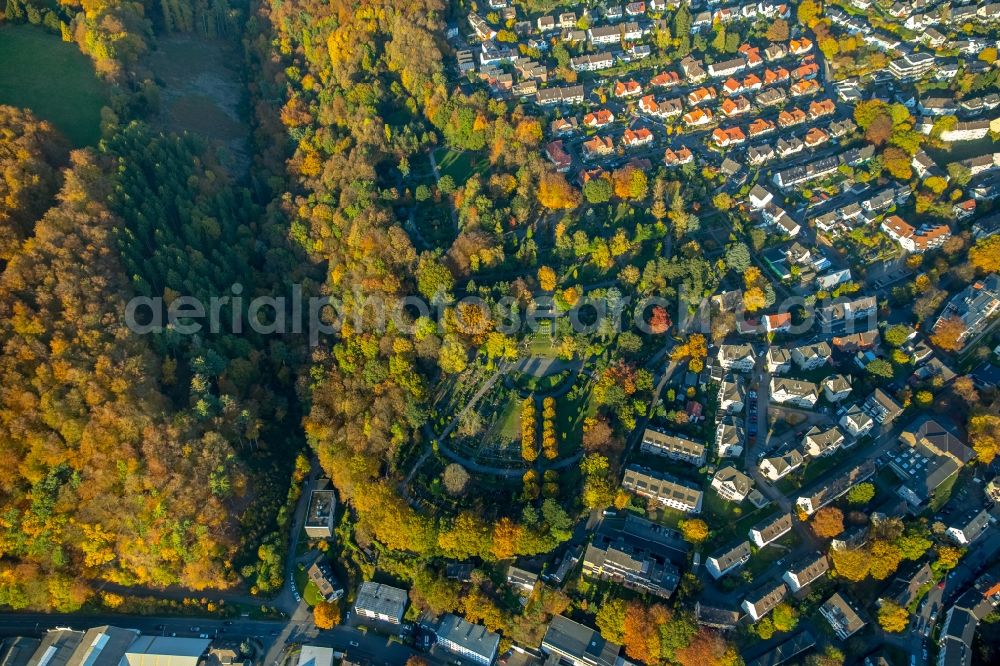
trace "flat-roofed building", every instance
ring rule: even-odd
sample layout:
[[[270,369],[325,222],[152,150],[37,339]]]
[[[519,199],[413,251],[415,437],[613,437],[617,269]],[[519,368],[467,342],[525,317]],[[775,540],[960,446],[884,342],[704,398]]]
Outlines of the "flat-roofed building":
[[[496,657],[500,639],[499,634],[487,630],[484,626],[470,623],[459,617],[452,614],[446,614],[442,619],[436,631],[437,639],[437,646],[451,653],[485,666],[491,665]]]
[[[557,614],[551,621],[542,641],[541,648],[545,654],[559,658],[557,663],[575,666],[615,666],[620,650],[620,646],[601,637],[600,633],[593,629]]]
[[[865,626],[865,622],[847,600],[838,592],[821,605],[820,612],[840,639],[845,640]]]
[[[144,635],[137,638],[126,651],[121,666],[198,666],[199,662],[208,649],[211,643],[209,639],[156,636],[148,636]]]
[[[303,645],[300,652],[297,666],[332,666],[334,662],[334,652],[333,648],[313,645]]]
[[[365,582],[360,586],[355,603],[355,612],[360,616],[396,624],[400,624],[406,608],[408,597],[406,590],[374,582]]]
[[[329,538],[333,536],[334,524],[334,517],[336,505],[336,497],[333,489],[328,487],[329,481],[324,479],[317,484],[317,488],[311,491],[308,509],[305,524],[305,533],[311,538]]]

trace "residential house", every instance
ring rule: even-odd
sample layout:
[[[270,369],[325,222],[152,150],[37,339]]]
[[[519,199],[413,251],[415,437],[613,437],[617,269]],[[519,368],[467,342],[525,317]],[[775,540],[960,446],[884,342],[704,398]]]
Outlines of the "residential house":
[[[727,77],[742,71],[748,67],[745,58],[735,58],[729,60],[712,63],[708,65],[708,73],[710,77],[715,78]]]
[[[724,548],[710,555],[706,560],[706,568],[713,577],[716,580],[741,567],[749,561],[751,556],[751,549],[749,541],[744,541],[734,546]]]
[[[716,429],[716,437],[715,441],[717,454],[720,458],[733,457],[738,457],[742,454],[745,440],[745,431],[742,418],[727,413],[720,421]]]
[[[749,202],[752,209],[757,210],[761,210],[767,207],[774,199],[773,194],[759,184],[755,184],[749,193]],[[750,362],[750,370],[753,366],[753,362]],[[752,355],[752,347],[751,352]]]
[[[710,627],[716,629],[727,631],[736,628],[740,616],[740,612],[735,610],[714,606],[708,606],[700,601],[696,601],[695,612],[695,618],[699,625]]]
[[[631,590],[668,599],[676,588],[679,581],[679,571],[671,559],[677,557],[683,557],[687,547],[684,543],[665,536],[662,527],[644,519],[629,516],[621,527],[608,521],[603,522],[586,550],[583,559],[583,573],[588,577],[611,581]]]
[[[644,430],[641,445],[641,451],[698,466],[704,465],[706,458],[705,445],[681,436],[665,432],[652,427],[648,427]]]
[[[814,553],[790,566],[784,573],[782,578],[788,585],[791,592],[795,594],[823,576],[829,571],[829,564],[826,555],[821,553]]]
[[[530,597],[534,590],[539,578],[537,574],[512,565],[508,567],[506,575],[506,581],[517,593],[523,597]]]
[[[934,331],[946,320],[956,318],[960,320],[964,326],[964,330],[959,336],[959,341],[963,343],[979,334],[986,326],[987,322],[1000,310],[1000,275],[994,273],[977,280],[951,298],[934,324]]]
[[[771,314],[763,316],[763,322],[766,332],[770,333],[779,332],[786,332],[791,329],[792,318],[790,313],[779,313],[777,314]]]
[[[555,140],[546,145],[545,152],[546,156],[555,166],[557,171],[564,173],[568,171],[572,165],[572,158],[565,150],[562,140]]]
[[[536,94],[536,103],[543,106],[562,104],[579,104],[583,102],[584,96],[584,87],[580,85],[556,87],[541,89]]]
[[[639,128],[635,130],[626,129],[623,135],[622,141],[624,146],[631,148],[639,147],[651,144],[654,138],[652,132],[647,128]]]
[[[862,409],[874,419],[874,421],[880,425],[889,425],[902,413],[903,407],[897,401],[882,390],[883,389],[876,388],[863,404]]]
[[[828,343],[821,341],[821,342],[801,346],[791,349],[791,357],[800,370],[805,371],[813,370],[821,367],[825,365],[829,362],[832,355],[832,351]]]
[[[721,344],[719,348],[717,355],[718,362],[724,369],[747,373],[752,371],[756,363],[756,359],[753,348],[750,344]],[[753,197],[753,191],[750,196]]]
[[[593,53],[571,58],[570,61],[570,68],[576,72],[590,72],[610,68],[614,62],[613,56],[609,53]]]
[[[489,631],[482,625],[472,624],[457,616],[449,613],[443,617],[435,632],[437,637],[436,647],[483,666],[490,666],[496,658],[500,640],[499,634]]]
[[[669,167],[678,166],[692,162],[694,158],[691,150],[685,146],[675,151],[669,148],[665,150],[664,159],[665,164]]]
[[[781,404],[789,404],[804,408],[813,408],[819,397],[819,386],[812,382],[790,378],[772,377],[770,383],[770,393],[772,401]]]
[[[984,509],[973,508],[963,513],[946,529],[946,535],[960,546],[967,546],[976,540],[984,533],[991,523],[990,513]]]
[[[714,144],[720,148],[725,148],[740,145],[744,143],[746,139],[745,135],[739,127],[733,127],[725,130],[718,128],[714,129],[712,133],[712,139]]]
[[[690,127],[696,127],[710,124],[713,120],[713,114],[711,109],[704,109],[696,108],[684,114],[682,119],[684,123]]]
[[[824,100],[812,101],[808,107],[808,114],[811,120],[815,120],[836,113],[836,107],[833,101],[829,99],[822,99]]]
[[[851,393],[852,387],[848,378],[841,374],[836,374],[826,378],[821,382],[824,392],[824,396],[830,402],[835,403],[844,399]]]
[[[331,602],[337,600],[344,594],[344,590],[337,580],[329,564],[324,558],[320,558],[309,567],[307,574],[310,581],[316,586],[324,600]]]
[[[839,424],[846,434],[856,439],[860,438],[867,434],[874,426],[874,421],[870,415],[865,412],[856,404],[850,406],[840,419]]]
[[[776,374],[782,374],[789,371],[791,367],[792,356],[790,351],[780,347],[770,346],[766,356],[766,366],[769,373]]]
[[[762,459],[759,464],[759,470],[765,477],[771,481],[777,481],[801,466],[804,460],[803,453],[796,449],[793,449],[784,454]]]
[[[595,159],[599,157],[610,155],[615,152],[614,145],[610,137],[595,136],[582,144],[583,152],[585,159]]]
[[[796,501],[796,505],[803,510],[806,514],[811,515],[823,507],[845,494],[854,486],[870,478],[876,471],[875,461],[868,459],[843,473],[825,482],[813,487],[807,494],[799,496]]]
[[[665,506],[687,513],[697,514],[701,512],[703,497],[702,491],[695,485],[675,479],[668,475],[633,464],[627,467],[622,484],[624,489],[656,501]]]
[[[687,97],[688,104],[692,107],[711,102],[717,98],[717,94],[713,86],[706,87],[702,86],[690,92]]]
[[[554,658],[557,663],[572,666],[615,666],[620,650],[620,645],[606,640],[595,630],[558,614],[551,620],[541,643],[541,652]]]
[[[813,48],[813,43],[808,38],[803,38],[799,39],[792,39],[789,44],[789,49],[792,54],[800,56],[808,53]]]
[[[786,584],[780,581],[773,581],[750,593],[744,600],[741,605],[744,611],[756,622],[763,618],[782,602],[788,594],[789,590]]]
[[[717,471],[712,479],[711,486],[723,499],[732,502],[742,502],[752,490],[753,484],[752,479],[732,466],[726,466]]]
[[[761,166],[765,164],[769,161],[775,158],[775,153],[772,147],[768,144],[762,144],[757,146],[752,146],[747,149],[747,155],[749,163],[753,166]]]
[[[644,88],[636,80],[630,80],[624,82],[620,81],[616,82],[613,91],[613,95],[618,98],[627,98],[641,96]]]
[[[740,412],[744,409],[746,391],[744,382],[742,377],[738,375],[727,374],[720,382],[718,396],[719,408],[720,412]]]
[[[747,131],[750,138],[756,138],[770,133],[775,131],[776,127],[775,123],[769,120],[761,118],[756,118],[747,126]]]
[[[749,532],[749,537],[758,548],[763,548],[790,532],[792,525],[792,514],[787,512],[767,519],[753,526]]]
[[[844,641],[864,627],[865,623],[855,609],[838,591],[821,605],[820,612],[840,639]]]
[[[870,320],[877,314],[877,299],[873,296],[840,300],[833,303],[816,308],[815,315],[820,326],[825,330],[829,330],[855,324],[859,319],[868,319],[870,324],[875,324]]]
[[[814,458],[825,457],[833,454],[840,449],[845,440],[843,432],[836,426],[825,428],[821,428],[818,426],[812,426],[805,435],[802,444],[802,449],[809,455]]]

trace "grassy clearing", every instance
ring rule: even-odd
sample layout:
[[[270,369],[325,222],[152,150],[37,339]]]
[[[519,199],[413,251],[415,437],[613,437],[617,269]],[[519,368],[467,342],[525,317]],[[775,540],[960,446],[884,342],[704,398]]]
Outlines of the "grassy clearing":
[[[513,395],[508,401],[500,418],[500,436],[506,440],[519,440],[521,433],[520,423],[521,407],[521,402],[517,395]]]
[[[0,103],[30,109],[39,117],[52,123],[77,147],[95,145],[100,137],[101,108],[106,104],[106,90],[95,74],[91,61],[72,44],[62,42],[59,38],[37,27],[28,25],[2,25],[0,31]]]
[[[474,174],[480,174],[485,172],[489,165],[488,160],[484,159],[482,154],[465,151],[458,151],[451,149],[440,149],[434,153],[440,175],[450,175],[458,185],[464,184],[468,178]]]

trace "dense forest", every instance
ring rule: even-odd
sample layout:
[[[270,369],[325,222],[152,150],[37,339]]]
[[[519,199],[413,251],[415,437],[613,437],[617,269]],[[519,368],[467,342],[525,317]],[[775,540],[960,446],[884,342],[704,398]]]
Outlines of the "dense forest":
[[[99,148],[72,151],[52,126],[19,109],[0,107],[0,228],[2,232],[0,291],[0,446],[9,467],[0,484],[0,605],[75,610],[89,599],[99,581],[150,588],[178,585],[194,590],[229,588],[244,581],[280,587],[280,575],[267,567],[285,521],[286,490],[301,439],[287,426],[300,420],[294,386],[303,355],[300,341],[257,337],[249,327],[226,324],[218,331],[186,337],[167,328],[143,337],[126,327],[126,305],[135,296],[162,298],[165,308],[179,296],[245,295],[243,303],[222,308],[225,323],[254,296],[279,294],[294,282],[309,287],[311,266],[287,239],[288,223],[263,186],[254,195],[217,164],[212,147],[196,138],[162,134],[156,128],[156,88],[144,63],[159,34],[188,31],[230,40],[239,52],[239,13],[223,2],[131,2],[65,3],[55,10],[13,0],[6,4],[6,21],[36,23],[76,41],[111,87]]]

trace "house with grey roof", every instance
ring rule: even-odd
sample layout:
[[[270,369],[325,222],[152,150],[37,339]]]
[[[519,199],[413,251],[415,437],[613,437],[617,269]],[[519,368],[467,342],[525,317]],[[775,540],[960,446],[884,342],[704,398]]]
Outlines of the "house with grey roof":
[[[499,634],[487,630],[484,626],[470,623],[454,614],[448,614],[443,617],[436,630],[437,640],[436,646],[460,657],[485,666],[490,666],[496,658],[500,640]]]
[[[355,603],[355,611],[358,616],[396,624],[401,623],[408,601],[408,594],[406,590],[370,581],[362,583],[358,591]]]
[[[551,620],[541,643],[542,652],[556,659],[558,663],[574,666],[615,666],[620,650],[620,645],[606,640],[595,630],[558,614]]]
[[[819,607],[820,612],[840,639],[844,641],[865,626],[865,622],[851,604],[838,591]]]
[[[792,593],[796,593],[803,589],[826,574],[829,570],[829,565],[826,555],[821,553],[814,554],[796,562],[785,571],[782,578],[788,585]]]
[[[792,523],[792,515],[789,511],[764,520],[754,525],[749,531],[749,537],[758,548],[762,548],[775,541],[791,531]]]
[[[715,579],[719,579],[731,572],[743,566],[750,558],[752,553],[749,541],[744,541],[735,545],[727,547],[715,552],[706,559],[706,568]]]
[[[781,581],[772,581],[751,592],[747,595],[741,605],[744,611],[756,622],[768,614],[786,598],[789,592],[787,585]]]

